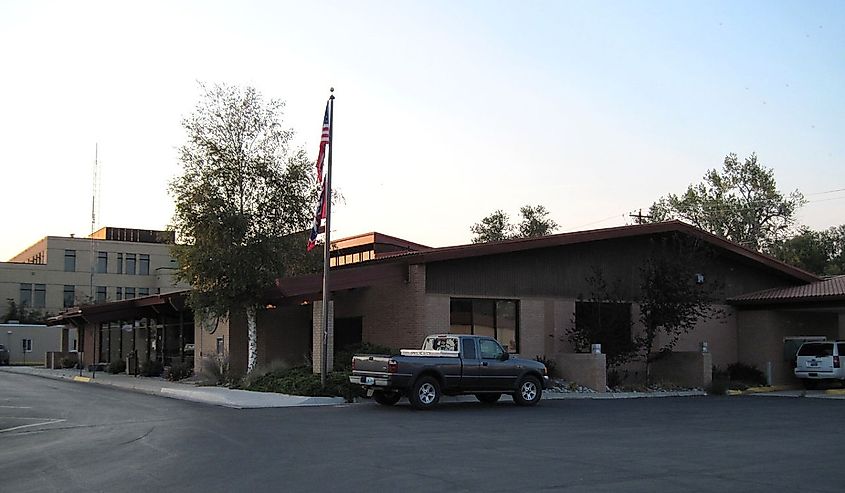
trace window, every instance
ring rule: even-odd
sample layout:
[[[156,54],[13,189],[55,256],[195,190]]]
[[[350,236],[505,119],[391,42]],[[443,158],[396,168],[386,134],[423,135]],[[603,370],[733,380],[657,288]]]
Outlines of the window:
[[[20,308],[27,308],[32,307],[32,284],[22,283],[20,286],[20,295],[19,304]]]
[[[123,253],[117,253],[116,269],[116,273],[118,274],[122,274],[123,272]]]
[[[116,287],[115,290],[115,299],[119,301],[122,300],[123,300],[123,291],[122,287]]]
[[[462,343],[463,357],[465,359],[471,359],[469,360],[477,359],[477,353],[475,344],[473,339],[464,339]]]
[[[132,275],[136,275],[136,255],[127,253],[125,256],[125,274]]]
[[[64,285],[63,294],[63,307],[68,308],[74,306],[75,298],[75,286],[71,285]]]
[[[46,308],[46,284],[34,284],[33,308]]]
[[[138,264],[139,271],[139,275],[149,275],[150,267],[150,258],[148,254],[139,254],[139,266]]]
[[[69,272],[76,272],[76,250],[65,250],[64,257],[64,271]]]
[[[590,350],[589,344],[598,343],[602,345],[602,352],[606,354],[609,362],[633,350],[631,312],[631,304],[620,302],[601,302],[577,301],[575,308],[575,322],[578,333],[585,335],[584,347],[574,348],[578,351],[586,352]]]
[[[138,288],[138,296],[140,297],[149,295],[149,288]]]
[[[32,352],[32,339],[22,339],[22,351],[26,353],[27,352]]]
[[[490,339],[479,339],[479,346],[482,359],[500,359],[504,352],[500,346],[494,341]]]
[[[133,287],[126,287],[124,290],[125,295],[125,299],[130,299],[135,298],[135,288]]]
[[[223,337],[219,337],[217,338],[216,339],[216,350],[217,354],[221,354],[221,356],[224,352],[224,341]]]
[[[518,300],[472,299],[452,298],[450,302],[450,332],[457,334],[470,334],[488,336],[497,340],[508,352],[518,352]]]
[[[96,297],[95,299],[96,303],[101,303],[105,302],[107,298],[107,293],[106,295],[107,290],[106,286],[97,286],[96,289]]]
[[[107,266],[108,268],[108,252],[98,252],[97,261],[97,268],[96,273],[107,273],[108,271]]]

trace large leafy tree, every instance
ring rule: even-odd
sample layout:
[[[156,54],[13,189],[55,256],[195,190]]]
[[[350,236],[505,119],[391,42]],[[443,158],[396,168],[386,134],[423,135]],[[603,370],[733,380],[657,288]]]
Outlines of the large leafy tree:
[[[516,225],[510,223],[510,216],[500,208],[469,228],[474,235],[472,243],[480,243],[505,240],[509,239],[535,237],[550,235],[558,228],[558,224],[549,217],[549,213],[545,207],[541,205],[534,206],[526,205],[520,208],[521,222]]]
[[[773,246],[770,253],[779,259],[790,264],[819,275],[840,275],[845,274],[845,224],[820,231],[814,231],[804,227],[800,230],[798,234]]]
[[[777,189],[773,170],[760,165],[755,153],[741,162],[734,153],[725,157],[722,170],[711,169],[706,173],[702,182],[689,186],[683,195],[670,194],[660,199],[651,206],[650,215],[653,221],[662,221],[670,219],[680,219],[712,233],[756,250],[764,251],[790,234],[795,221],[795,212],[806,202],[798,190],[785,194]]]
[[[178,151],[183,173],[170,182],[170,191],[175,200],[174,225],[181,241],[172,250],[180,266],[178,277],[193,286],[189,301],[197,311],[216,317],[237,313],[246,313],[248,332],[248,373],[255,369],[257,358],[256,312],[264,306],[266,292],[279,277],[296,273],[309,264],[303,261],[306,237],[301,232],[307,228],[311,219],[315,190],[312,166],[302,149],[293,149],[290,144],[294,132],[279,124],[284,104],[277,100],[265,100],[255,88],[224,85],[202,86],[203,94],[194,110],[182,123],[188,138]]]

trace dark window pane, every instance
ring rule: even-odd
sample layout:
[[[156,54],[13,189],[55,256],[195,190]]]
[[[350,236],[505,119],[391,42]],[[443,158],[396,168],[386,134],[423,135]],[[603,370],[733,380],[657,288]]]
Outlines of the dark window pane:
[[[125,299],[130,299],[135,298],[135,288],[133,287],[126,287],[125,290]]]
[[[491,300],[472,299],[473,333],[476,335],[487,336],[495,338],[496,334],[495,329],[495,302]]]
[[[119,301],[122,300],[123,300],[123,291],[122,287],[116,287],[115,290],[115,299]]]
[[[149,275],[150,267],[150,259],[148,254],[139,254],[139,275]]]
[[[822,357],[831,356],[833,353],[833,347],[832,343],[804,343],[798,351],[798,356],[805,356]]]
[[[458,334],[472,334],[472,301],[468,299],[450,299],[450,332]]]
[[[76,250],[65,250],[64,259],[64,270],[67,272],[75,272],[76,268]]]
[[[144,296],[148,296],[149,294],[149,288],[138,288],[138,295],[139,297]]]
[[[497,332],[496,339],[504,346],[507,351],[513,352],[517,352],[516,329],[517,323],[516,319],[517,315],[516,302],[509,300],[501,300],[496,302],[496,324]]]
[[[46,284],[34,284],[34,289],[33,308],[46,308]]]
[[[22,308],[32,308],[32,284],[20,284],[20,293],[19,306]]]
[[[108,273],[107,267],[108,261],[108,252],[98,252],[97,261],[97,273]]]
[[[96,296],[95,300],[97,303],[101,303],[105,302],[107,297],[106,290],[106,286],[97,286],[96,289]]]
[[[463,357],[465,359],[477,359],[477,353],[475,343],[473,339],[465,339],[462,341]]]
[[[63,307],[68,308],[74,306],[75,298],[75,286],[71,285],[64,285],[63,294]]]
[[[116,269],[116,273],[118,274],[122,274],[123,272],[123,253],[117,253]]]
[[[136,254],[125,254],[125,274],[132,275],[136,275]]]

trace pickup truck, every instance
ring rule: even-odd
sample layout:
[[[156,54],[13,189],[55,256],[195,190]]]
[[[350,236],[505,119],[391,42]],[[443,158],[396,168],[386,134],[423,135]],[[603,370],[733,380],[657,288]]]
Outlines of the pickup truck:
[[[415,409],[429,409],[436,406],[442,395],[474,394],[481,403],[496,403],[503,394],[510,394],[518,405],[532,406],[538,403],[549,381],[545,365],[540,362],[512,357],[494,338],[482,336],[450,334],[439,334],[426,337],[420,350],[401,350],[399,355],[368,355],[360,354],[353,356],[350,383],[359,384],[381,405],[393,405],[406,395]]]

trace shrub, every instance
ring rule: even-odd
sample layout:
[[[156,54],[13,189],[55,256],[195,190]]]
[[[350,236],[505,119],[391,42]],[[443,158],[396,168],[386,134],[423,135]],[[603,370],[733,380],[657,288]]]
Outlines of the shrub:
[[[139,372],[142,376],[149,377],[155,377],[160,376],[163,372],[163,367],[162,363],[154,360],[145,361],[140,364]]]
[[[611,388],[617,388],[622,384],[625,379],[625,374],[618,370],[612,369],[607,371],[606,378],[606,385]]]
[[[228,355],[222,354],[223,355],[206,356],[201,360],[200,372],[201,382],[210,385],[222,385],[231,386],[236,384],[239,380],[234,374],[230,367]]]
[[[556,375],[556,362],[552,359],[548,359],[544,356],[538,355],[535,356],[535,360],[544,364],[546,367],[549,376],[551,377]]]
[[[251,377],[249,384],[242,387],[246,390],[282,393],[291,395],[308,396],[338,396],[343,397],[350,402],[354,397],[363,395],[363,391],[360,386],[349,383],[349,371],[335,371],[328,374],[325,389],[321,388],[321,379],[319,374],[313,374],[309,367],[301,366],[288,369],[282,369],[270,372],[259,376]]]
[[[64,357],[60,359],[60,364],[61,368],[66,369],[73,368],[77,366],[77,358]]]
[[[730,377],[728,372],[717,367],[713,365],[712,374],[712,380],[710,385],[705,389],[708,394],[713,395],[725,395],[730,385]]]
[[[335,351],[334,366],[337,371],[342,371],[351,370],[351,361],[354,354],[371,354],[394,355],[399,352],[389,347],[365,342],[348,345],[339,350]]]
[[[107,368],[108,373],[113,374],[122,373],[126,371],[126,363],[123,359],[119,359],[114,361],[110,362]]]
[[[291,367],[285,360],[277,359],[266,365],[258,366],[250,373],[245,376],[240,383],[240,388],[247,389],[250,387],[260,378],[268,374],[275,374],[283,372],[291,368]]]
[[[767,384],[765,374],[754,365],[750,365],[739,362],[731,364],[727,368],[727,372],[731,381],[745,384],[748,386],[763,386]]]
[[[170,371],[168,376],[168,380],[173,381],[178,381],[182,380],[191,376],[193,372],[193,368],[191,364],[187,362],[174,362],[170,368]]]

